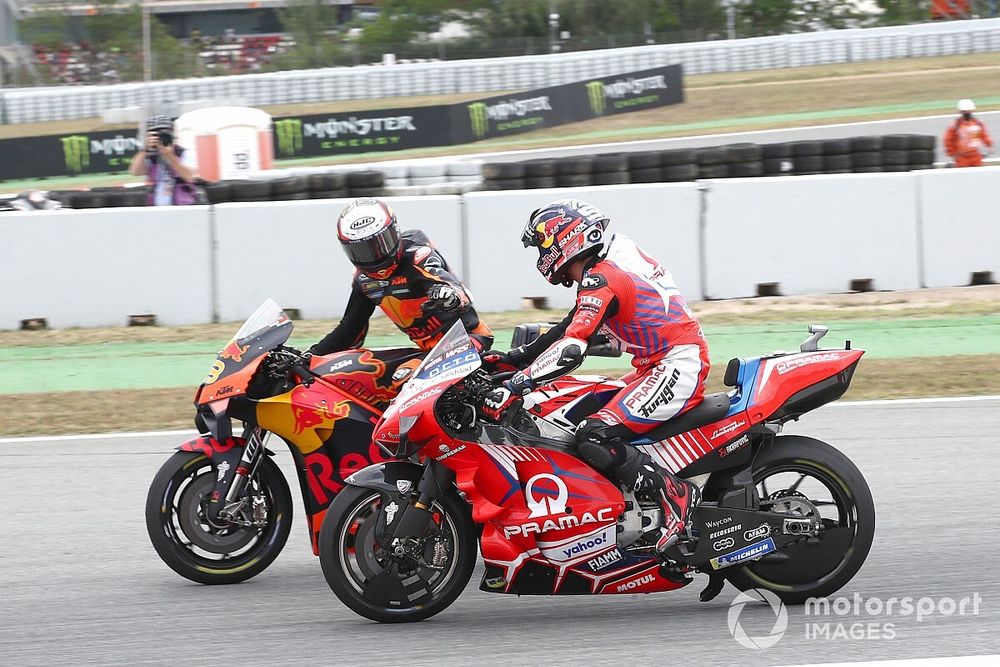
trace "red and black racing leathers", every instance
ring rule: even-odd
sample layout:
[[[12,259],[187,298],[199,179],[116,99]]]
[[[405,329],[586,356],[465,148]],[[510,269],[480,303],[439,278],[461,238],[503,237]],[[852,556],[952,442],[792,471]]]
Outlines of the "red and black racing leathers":
[[[392,275],[384,279],[375,279],[356,270],[352,286],[352,291],[343,317],[337,327],[310,349],[313,353],[323,355],[360,346],[366,337],[369,320],[377,305],[421,350],[429,351],[456,321],[461,319],[472,340],[481,350],[489,349],[493,341],[492,331],[479,318],[468,292],[424,233],[418,230],[408,230],[401,233],[402,254],[398,265]],[[445,285],[457,293],[459,301],[458,306],[446,311],[435,308],[428,294],[435,285]]]

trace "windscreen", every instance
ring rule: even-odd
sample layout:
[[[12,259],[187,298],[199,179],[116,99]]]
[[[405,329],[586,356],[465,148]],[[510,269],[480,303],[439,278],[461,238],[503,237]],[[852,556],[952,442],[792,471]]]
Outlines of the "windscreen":
[[[458,320],[430,352],[407,382],[394,402],[395,405],[405,404],[409,398],[431,387],[445,383],[450,383],[467,375],[480,367],[482,363],[479,353],[469,337],[462,322]]]

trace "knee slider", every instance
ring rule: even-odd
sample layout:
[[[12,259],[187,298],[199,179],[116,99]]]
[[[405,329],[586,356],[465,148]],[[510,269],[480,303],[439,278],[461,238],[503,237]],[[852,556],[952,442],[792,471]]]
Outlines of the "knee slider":
[[[577,451],[582,459],[593,467],[603,471],[608,471],[618,466],[624,461],[626,454],[625,447],[619,438],[609,436],[607,432],[610,426],[599,420],[587,418],[579,426],[576,433]]]

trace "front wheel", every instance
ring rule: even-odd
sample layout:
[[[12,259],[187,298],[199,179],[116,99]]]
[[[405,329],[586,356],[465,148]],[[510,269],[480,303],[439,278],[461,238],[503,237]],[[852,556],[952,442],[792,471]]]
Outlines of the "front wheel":
[[[146,526],[151,541],[160,558],[172,569],[185,578],[204,584],[228,584],[244,581],[262,572],[280,553],[289,535],[292,512],[291,494],[283,474],[274,462],[265,455],[254,478],[249,480],[245,490],[249,503],[257,503],[257,517],[246,516],[246,525],[212,521],[205,512],[216,478],[216,473],[210,459],[203,454],[182,451],[176,453],[163,464],[150,486],[146,506]]]
[[[813,438],[794,435],[778,437],[760,452],[754,461],[752,473],[763,508],[795,517],[819,518],[824,528],[817,537],[803,538],[758,561],[726,571],[727,578],[741,590],[766,589],[776,593],[786,604],[803,604],[808,598],[827,596],[837,591],[852,579],[867,558],[875,533],[875,511],[871,492],[862,474],[849,458],[829,444]]]
[[[454,491],[434,502],[431,509],[433,518],[425,536],[411,545],[403,557],[390,554],[388,545],[382,543],[377,526],[384,499],[376,490],[348,486],[338,494],[325,515],[319,539],[319,554],[324,575],[332,590],[342,602],[359,615],[383,623],[409,622],[423,620],[445,609],[459,596],[471,577],[476,557],[476,533],[469,509]],[[405,508],[390,504],[392,518]]]

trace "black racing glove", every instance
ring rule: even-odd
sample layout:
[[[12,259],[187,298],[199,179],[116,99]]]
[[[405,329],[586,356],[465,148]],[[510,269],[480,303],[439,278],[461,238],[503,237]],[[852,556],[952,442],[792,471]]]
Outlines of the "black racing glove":
[[[436,283],[428,291],[428,301],[421,305],[422,310],[426,312],[432,311],[445,312],[453,311],[459,309],[461,305],[461,299],[456,289],[446,284]]]

